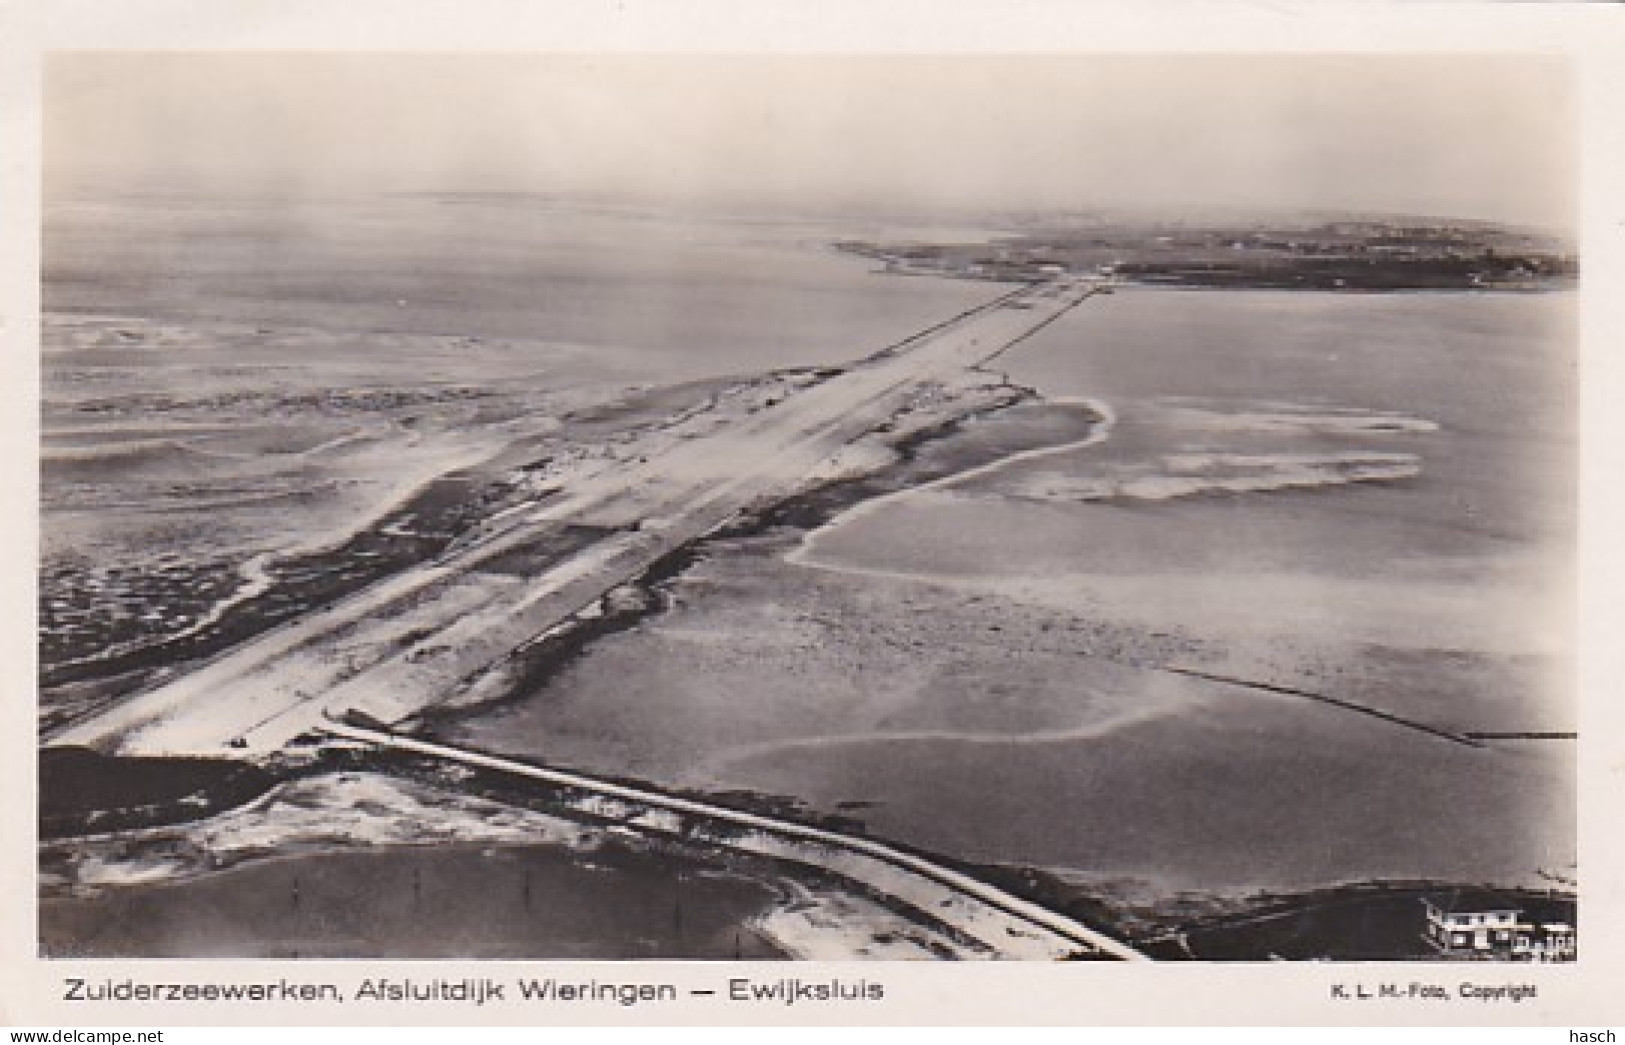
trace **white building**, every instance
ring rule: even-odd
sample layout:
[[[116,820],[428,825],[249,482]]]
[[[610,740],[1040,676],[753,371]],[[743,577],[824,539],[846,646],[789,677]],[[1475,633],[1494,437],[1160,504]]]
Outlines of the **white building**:
[[[1459,893],[1446,897],[1423,898],[1426,917],[1424,938],[1444,955],[1451,957],[1531,961],[1573,961],[1576,953],[1576,931],[1568,923],[1524,921],[1521,908],[1484,903],[1484,897],[1463,898]]]

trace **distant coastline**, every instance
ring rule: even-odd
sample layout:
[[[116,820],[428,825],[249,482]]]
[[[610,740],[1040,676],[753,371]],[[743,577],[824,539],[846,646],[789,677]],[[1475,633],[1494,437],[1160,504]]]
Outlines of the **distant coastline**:
[[[1065,274],[1094,273],[1122,283],[1170,287],[1377,292],[1419,290],[1525,291],[1573,288],[1578,276],[1578,258],[1571,244],[1560,236],[1476,222],[1392,218],[1332,221],[1316,224],[1139,224],[1057,225],[1036,221],[1025,233],[972,243],[842,241],[837,248],[882,262],[885,272],[1013,281],[1043,280]]]

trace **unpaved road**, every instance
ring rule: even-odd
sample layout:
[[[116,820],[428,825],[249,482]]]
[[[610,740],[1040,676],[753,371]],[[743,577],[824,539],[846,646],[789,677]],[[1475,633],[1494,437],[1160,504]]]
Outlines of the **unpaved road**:
[[[920,383],[954,376],[994,356],[1064,313],[1096,290],[1091,281],[1064,278],[1015,291],[739,420],[698,435],[668,439],[636,463],[606,468],[523,511],[514,512],[455,550],[235,648],[50,738],[52,743],[88,745],[108,752],[149,755],[271,751],[352,709],[391,724],[437,702],[474,676],[666,556],[718,527],[743,508],[787,497],[843,446],[893,417]],[[558,552],[567,532],[573,551]],[[581,533],[597,535],[582,547]]]

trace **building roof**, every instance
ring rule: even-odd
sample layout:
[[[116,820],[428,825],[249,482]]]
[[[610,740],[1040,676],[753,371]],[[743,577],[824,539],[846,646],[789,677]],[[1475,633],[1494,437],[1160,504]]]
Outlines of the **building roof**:
[[[1444,914],[1491,913],[1520,913],[1524,906],[1493,890],[1483,888],[1463,887],[1426,895],[1423,900]]]

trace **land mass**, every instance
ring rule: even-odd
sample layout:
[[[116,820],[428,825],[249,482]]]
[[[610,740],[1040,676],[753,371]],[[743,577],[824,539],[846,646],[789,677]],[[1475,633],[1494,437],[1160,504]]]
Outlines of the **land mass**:
[[[1071,222],[1035,219],[1019,234],[980,243],[843,241],[842,249],[881,261],[887,272],[987,279],[1049,278],[1062,273],[1098,272],[1128,283],[1178,287],[1372,291],[1417,290],[1535,290],[1573,287],[1579,266],[1572,248],[1559,237],[1476,222],[1367,218],[1308,223],[1144,223],[1098,220]]]

